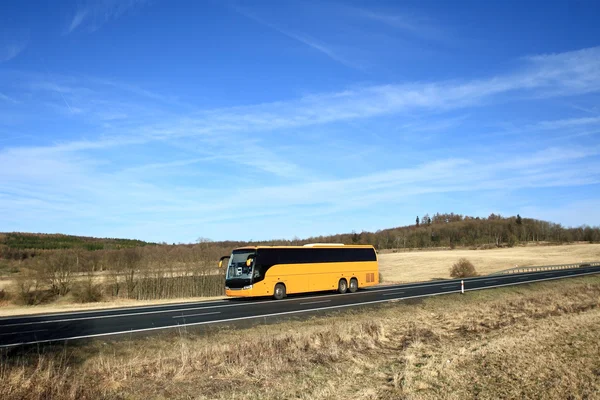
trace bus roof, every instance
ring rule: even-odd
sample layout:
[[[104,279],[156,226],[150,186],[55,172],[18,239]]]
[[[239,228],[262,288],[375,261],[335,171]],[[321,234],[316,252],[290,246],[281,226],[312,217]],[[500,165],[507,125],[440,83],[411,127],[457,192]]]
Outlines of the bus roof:
[[[235,248],[234,250],[244,250],[269,249],[283,249],[287,248],[302,249],[316,248],[320,247],[325,248],[374,248],[374,245],[354,245],[334,244],[330,244],[323,243],[319,244],[314,244],[299,246],[301,245],[279,246],[269,246],[265,245],[253,246],[247,246]]]

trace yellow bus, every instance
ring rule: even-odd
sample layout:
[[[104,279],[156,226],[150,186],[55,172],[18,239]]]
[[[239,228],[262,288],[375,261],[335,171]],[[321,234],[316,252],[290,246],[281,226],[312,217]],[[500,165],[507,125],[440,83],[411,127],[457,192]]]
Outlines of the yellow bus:
[[[278,300],[289,294],[335,290],[340,293],[355,292],[360,288],[379,284],[378,258],[374,247],[369,245],[347,245],[313,244],[301,246],[266,246],[244,247],[235,249],[230,256],[224,256],[219,261],[219,267],[223,266],[223,261],[228,258],[225,286],[227,296],[236,297],[248,297],[271,296]]]

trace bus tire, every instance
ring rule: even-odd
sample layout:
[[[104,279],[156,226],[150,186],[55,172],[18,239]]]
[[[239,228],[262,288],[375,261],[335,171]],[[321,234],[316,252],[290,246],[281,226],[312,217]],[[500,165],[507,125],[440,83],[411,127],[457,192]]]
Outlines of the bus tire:
[[[280,283],[277,283],[274,288],[274,292],[273,296],[275,300],[280,300],[286,297],[286,289],[284,284]]]
[[[351,293],[355,293],[358,289],[358,282],[356,278],[351,278],[349,285],[349,290]]]
[[[347,289],[348,289],[348,285],[346,280],[342,278],[339,282],[338,285],[338,293],[342,294],[346,293]]]

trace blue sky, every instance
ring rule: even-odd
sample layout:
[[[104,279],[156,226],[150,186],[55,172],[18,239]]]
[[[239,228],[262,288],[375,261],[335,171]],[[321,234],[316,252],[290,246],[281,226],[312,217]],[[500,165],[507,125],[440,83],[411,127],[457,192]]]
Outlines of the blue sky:
[[[442,211],[482,216],[493,213],[548,219],[568,226],[600,224],[600,3],[593,1],[499,1],[220,1],[102,0],[49,2],[2,2],[0,13],[0,231],[55,232],[93,236],[138,238],[152,241],[191,242],[197,238],[250,240],[299,237],[385,228],[414,223],[415,217]]]

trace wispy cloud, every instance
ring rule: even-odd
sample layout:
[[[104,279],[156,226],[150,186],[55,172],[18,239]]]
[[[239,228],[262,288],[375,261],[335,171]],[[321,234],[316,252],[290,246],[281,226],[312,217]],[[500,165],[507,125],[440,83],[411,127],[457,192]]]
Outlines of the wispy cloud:
[[[401,14],[395,11],[387,12],[375,11],[366,9],[362,9],[348,6],[344,8],[354,15],[371,21],[378,24],[383,24],[396,29],[409,36],[429,41],[444,43],[449,43],[453,42],[452,37],[448,31],[441,29],[439,23],[435,23],[429,19],[415,14]]]
[[[0,191],[9,198],[0,201],[0,209],[19,214],[27,210],[27,215],[33,218],[52,209],[56,217],[79,221],[97,217],[97,211],[134,225],[153,219],[152,232],[148,231],[146,237],[157,240],[167,239],[171,231],[165,236],[160,236],[167,225],[178,227],[227,221],[232,218],[245,218],[266,211],[275,215],[294,214],[301,218],[309,218],[357,208],[363,209],[392,201],[400,201],[425,194],[472,192],[487,190],[517,190],[523,188],[564,187],[594,184],[600,182],[600,164],[590,161],[599,153],[588,151],[584,154],[578,148],[560,151],[561,165],[557,164],[549,148],[550,157],[539,154],[532,163],[530,155],[509,156],[512,162],[489,164],[487,160],[465,159],[445,159],[343,179],[325,180],[313,180],[307,183],[286,183],[279,185],[240,187],[231,187],[223,197],[219,190],[181,187],[150,182],[129,173],[93,173],[94,166],[68,155],[57,158],[14,151],[0,152],[0,160],[4,165],[18,160],[26,167],[12,173],[4,170],[0,173]],[[158,168],[180,166],[202,160],[191,159],[162,165],[152,165],[147,168]],[[35,192],[29,191],[27,182],[34,182],[38,188]],[[588,168],[581,169],[582,161]]]
[[[89,32],[93,32],[97,30],[104,24],[110,21],[115,20],[136,7],[148,1],[146,0],[92,0],[84,3],[77,9],[70,21],[66,29],[66,34],[70,34],[76,30],[85,27]]]
[[[487,137],[510,136],[539,133],[545,135],[546,139],[562,139],[586,136],[597,133],[600,129],[600,117],[580,117],[576,118],[567,118],[537,121],[533,123],[521,124],[517,126],[511,124],[506,128],[501,131],[486,135]],[[555,136],[548,136],[550,132]],[[559,132],[559,136],[554,135]]]
[[[0,45],[0,63],[8,61],[18,56],[27,46],[27,41],[20,41],[2,45]]]
[[[536,128],[552,130],[576,127],[580,127],[592,125],[600,125],[600,117],[585,117],[583,118],[574,118],[554,120],[548,120],[539,122],[535,124]]]
[[[457,156],[451,154],[415,161],[386,148],[395,146],[395,138],[390,137],[367,162],[378,166],[362,171],[351,161],[335,171],[328,160],[337,159],[335,147],[325,135],[315,135],[302,151],[286,142],[289,135],[309,136],[316,125],[325,130],[334,123],[363,122],[367,130],[375,130],[381,117],[394,116],[400,121],[398,127],[407,126],[418,116],[449,113],[526,95],[571,96],[600,90],[600,47],[528,59],[516,70],[483,79],[393,84],[357,87],[336,92],[316,94],[286,101],[189,112],[164,113],[160,118],[147,118],[142,111],[171,98],[139,88],[128,90],[128,85],[111,85],[74,79],[59,79],[52,85],[43,82],[29,85],[29,90],[38,95],[46,93],[60,103],[57,93],[95,105],[113,103],[115,90],[125,93],[128,101],[117,111],[139,118],[113,119],[110,129],[93,131],[86,140],[76,131],[63,141],[38,146],[0,147],[0,175],[0,214],[19,217],[11,226],[55,218],[72,227],[85,225],[85,221],[102,220],[112,225],[111,232],[154,240],[166,240],[183,235],[181,227],[189,228],[190,240],[198,236],[197,227],[216,226],[236,218],[238,225],[227,238],[251,237],[255,223],[239,225],[239,219],[262,215],[275,221],[287,214],[288,225],[305,221],[318,225],[326,217],[346,210],[358,210],[446,193],[467,193],[591,185],[600,183],[600,148],[596,145],[536,146],[522,151],[490,145],[489,153],[465,152]],[[538,122],[538,129],[590,126],[598,122],[595,116]],[[470,111],[460,111],[460,115],[439,118],[431,129],[453,129],[462,123],[465,115],[475,115]],[[79,117],[90,127],[99,122],[97,114],[83,112]],[[359,151],[368,146],[367,139],[358,137],[350,144],[350,150]],[[196,174],[201,180],[181,180],[183,174]],[[314,153],[325,153],[325,162],[316,163]],[[385,155],[394,162],[380,162]],[[271,232],[263,232],[262,237],[273,236]]]
[[[370,118],[419,111],[449,111],[478,105],[492,101],[493,97],[543,92],[557,95],[573,95],[600,89],[600,47],[539,58],[525,64],[521,70],[490,78],[471,81],[454,81],[381,85],[355,88],[338,92],[311,95],[295,100],[240,107],[217,109],[174,115],[164,122],[138,124],[133,130],[127,125],[127,137],[136,136],[138,140],[174,140],[178,138],[193,137],[213,138],[219,135],[259,132],[266,133],[279,130]],[[119,104],[115,99],[107,98],[102,87],[105,83],[91,87],[85,86],[72,81],[66,82],[35,81],[28,87],[34,91],[47,91],[69,96],[78,101],[86,101],[91,106]],[[131,93],[162,102],[166,97],[141,89],[130,90],[130,85],[118,85],[110,83],[110,87],[124,88]],[[112,109],[117,115],[139,115],[140,111],[149,107],[124,104],[117,109]],[[541,122],[540,127],[547,128],[552,125],[581,124],[593,122],[595,117],[558,122]],[[113,140],[103,140],[99,146],[118,144],[119,136],[115,136]],[[445,126],[460,123],[460,118],[445,119]],[[586,86],[575,82],[598,82]],[[110,107],[103,112],[110,112]]]
[[[85,18],[88,14],[89,13],[89,9],[81,9],[83,10],[78,10],[74,16],[67,30],[69,34],[71,32],[81,25]]]
[[[132,84],[114,80],[94,78],[95,77],[86,77],[86,79],[92,83],[113,88],[149,99],[157,101],[161,103],[172,105],[180,107],[184,107],[188,110],[194,109],[196,107],[182,100],[181,100],[175,96],[158,93]]]
[[[231,8],[240,14],[248,18],[281,34],[299,42],[325,55],[331,59],[348,67],[359,69],[364,69],[359,63],[353,62],[339,54],[333,47],[309,35],[283,28],[272,23],[268,22],[264,19],[259,17],[248,10],[237,5],[232,5]]]
[[[470,81],[454,81],[382,85],[362,87],[334,93],[329,93],[307,96],[300,99],[287,102],[268,103],[254,106],[212,110],[192,115],[189,121],[189,130],[183,135],[220,131],[265,131],[356,119],[360,119],[420,110],[453,110],[471,106],[476,106],[492,101],[495,97],[513,95],[518,96],[542,93],[546,95],[565,96],[600,91],[600,47],[560,54],[554,58],[550,56],[546,57],[544,62],[525,65],[523,69],[515,72],[490,78]],[[571,59],[577,59],[577,63],[564,62]],[[180,133],[172,132],[174,136]]]
[[[0,100],[1,100],[14,104],[19,104],[19,101],[18,101],[13,98],[2,93],[0,93]]]
[[[171,98],[133,86],[89,81],[85,84],[73,78],[48,81],[35,80],[27,86],[33,93],[42,92],[56,93],[61,104],[66,100],[72,109],[75,102],[78,110],[102,108],[102,116],[95,114],[91,116],[106,121],[106,115],[128,116],[143,115],[147,123],[140,123],[134,128],[127,126],[128,135],[134,134],[149,140],[163,140],[187,137],[213,137],[217,135],[259,132],[265,133],[279,130],[413,112],[448,111],[485,104],[500,96],[546,93],[569,96],[600,90],[600,47],[541,57],[529,61],[520,69],[511,73],[480,80],[395,84],[358,87],[339,92],[310,95],[294,100],[259,104],[252,106],[236,107],[172,114],[162,122],[148,122],[148,116],[156,113],[150,101],[163,102]],[[550,126],[584,124],[594,122],[594,117],[558,122],[542,122],[539,127],[546,128]],[[114,97],[114,88],[123,89],[126,93],[136,96],[128,103]],[[460,122],[460,118],[453,117],[445,120],[446,127]],[[145,101],[140,104],[140,95]]]

